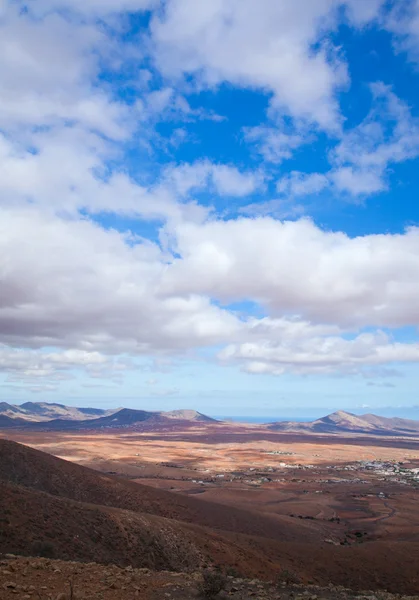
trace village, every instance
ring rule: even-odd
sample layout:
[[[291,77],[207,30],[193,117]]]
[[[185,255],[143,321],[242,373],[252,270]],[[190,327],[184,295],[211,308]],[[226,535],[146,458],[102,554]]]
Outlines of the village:
[[[345,484],[368,484],[370,480],[367,474],[373,475],[376,481],[386,481],[419,487],[419,467],[406,466],[402,461],[368,461],[362,460],[349,464],[321,465],[279,462],[277,467],[269,466],[249,467],[242,470],[227,471],[220,473],[215,473],[209,469],[195,469],[201,476],[194,478],[180,476],[181,480],[202,486],[210,486],[218,484],[235,483],[239,482],[254,487],[259,487],[271,483],[282,483],[290,481],[294,483],[317,483],[322,485]],[[275,451],[268,454],[275,455],[294,455],[290,452]],[[182,465],[163,463],[167,466],[182,470]],[[324,477],[325,472],[336,472],[336,476],[330,477]],[[308,478],[296,475],[305,472],[311,473]],[[337,476],[343,472],[352,473],[349,477]]]

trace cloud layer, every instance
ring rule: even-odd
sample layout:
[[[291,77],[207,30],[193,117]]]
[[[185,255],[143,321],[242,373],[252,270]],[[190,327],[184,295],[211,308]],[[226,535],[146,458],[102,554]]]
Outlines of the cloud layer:
[[[372,27],[386,29],[396,52],[417,61],[419,2],[411,2],[408,12],[379,0],[281,0],[214,0],[210,2],[179,0],[36,1],[0,3],[0,369],[12,384],[24,382],[37,392],[41,381],[52,389],[76,373],[118,380],[143,358],[205,357],[223,364],[233,364],[252,374],[381,373],[391,365],[419,361],[419,343],[398,340],[397,329],[419,326],[419,229],[411,226],[401,233],[348,235],[343,227],[326,228],[303,214],[305,198],[361,201],[388,189],[392,167],[419,157],[419,125],[415,111],[388,83],[368,81],[369,104],[359,119],[347,122],[341,99],[353,83],[347,57],[337,38],[342,24],[359,35]],[[320,139],[323,169],[297,157]],[[228,129],[237,117],[234,134]]]

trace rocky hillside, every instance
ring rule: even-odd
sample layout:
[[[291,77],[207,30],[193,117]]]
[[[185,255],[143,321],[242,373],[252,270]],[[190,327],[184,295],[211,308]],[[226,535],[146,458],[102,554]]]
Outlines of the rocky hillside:
[[[8,555],[0,560],[0,597],[4,600],[15,600],[19,598],[34,600],[51,598],[61,600],[80,599],[121,600],[195,600],[211,596],[205,593],[209,588],[211,581],[215,582],[214,589],[221,589],[213,598],[229,598],[233,600],[403,600],[416,600],[418,596],[406,597],[383,592],[376,594],[372,591],[355,591],[331,585],[323,588],[312,585],[303,585],[290,581],[292,574],[285,571],[281,572],[275,581],[269,582],[256,579],[247,579],[234,574],[227,574],[221,577],[215,572],[213,579],[208,571],[194,572],[156,572],[145,568],[137,569],[130,566],[121,568],[114,565],[86,564],[39,558],[30,558]]]

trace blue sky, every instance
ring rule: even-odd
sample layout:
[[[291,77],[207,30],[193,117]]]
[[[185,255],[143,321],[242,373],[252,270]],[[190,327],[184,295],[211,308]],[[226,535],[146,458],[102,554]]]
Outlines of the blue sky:
[[[191,407],[216,415],[315,416],[338,408],[415,416],[419,373],[419,204],[419,0],[261,0],[164,0],[0,0],[0,339],[1,399],[15,403],[32,399],[82,405],[164,409]]]

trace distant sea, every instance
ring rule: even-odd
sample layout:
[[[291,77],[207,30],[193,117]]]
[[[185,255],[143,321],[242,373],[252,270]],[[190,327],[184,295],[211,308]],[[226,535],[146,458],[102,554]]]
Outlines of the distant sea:
[[[275,422],[280,421],[286,421],[307,422],[312,420],[316,417],[293,417],[295,416],[288,417],[280,416],[282,417],[274,416],[263,417],[245,416],[214,416],[215,419],[228,421],[249,423],[262,424]]]

